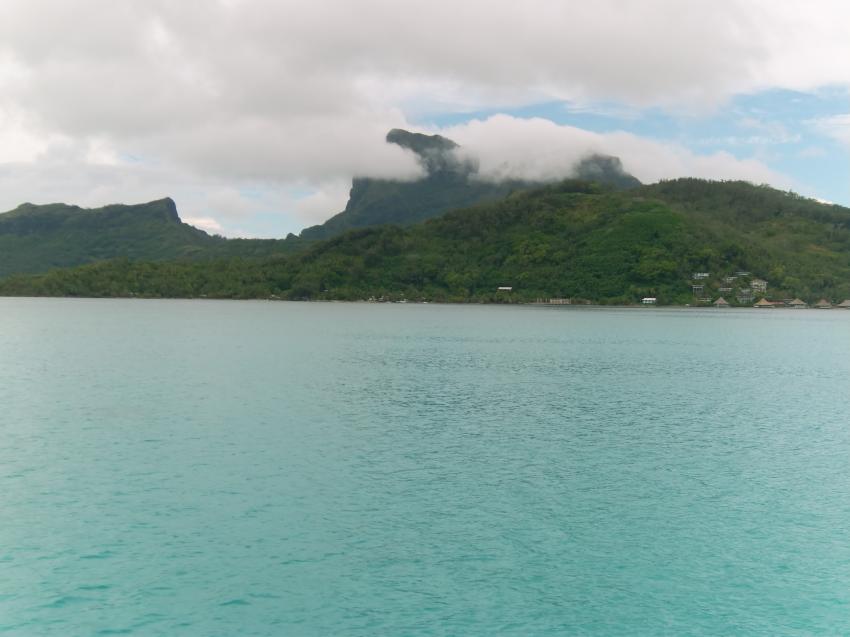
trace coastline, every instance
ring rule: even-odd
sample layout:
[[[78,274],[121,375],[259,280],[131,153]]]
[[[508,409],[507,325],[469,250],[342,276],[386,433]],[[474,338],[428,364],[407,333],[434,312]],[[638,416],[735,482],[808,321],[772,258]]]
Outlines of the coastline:
[[[413,305],[515,307],[529,307],[565,310],[576,310],[623,309],[644,311],[663,310],[709,310],[721,313],[746,310],[758,310],[762,313],[769,314],[773,311],[807,311],[845,310],[850,308],[834,306],[827,308],[819,308],[814,306],[800,307],[777,307],[763,308],[752,306],[734,306],[718,307],[711,305],[665,304],[644,305],[639,303],[630,304],[581,303],[498,302],[484,301],[388,301],[332,299],[238,298],[229,297],[133,296],[83,296],[61,295],[0,295],[0,300],[11,299],[25,299],[29,300],[44,299],[148,301],[244,302],[267,303],[292,303],[299,304],[308,303],[364,305]]]

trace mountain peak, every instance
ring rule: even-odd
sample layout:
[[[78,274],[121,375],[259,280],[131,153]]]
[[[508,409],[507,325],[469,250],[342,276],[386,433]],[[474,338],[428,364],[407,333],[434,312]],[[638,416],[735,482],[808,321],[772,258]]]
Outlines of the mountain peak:
[[[458,148],[458,144],[447,138],[437,135],[427,135],[396,128],[389,131],[386,136],[386,141],[410,150],[419,155],[424,155],[432,153],[444,153]]]
[[[454,152],[459,146],[453,141],[439,135],[427,135],[419,133],[414,133],[401,129],[392,129],[386,136],[387,143],[395,144],[416,154],[420,163],[429,175],[446,172],[456,173],[464,175],[474,170],[474,166],[459,160]]]
[[[582,180],[604,183],[619,189],[635,188],[642,185],[640,181],[632,175],[626,172],[619,157],[600,154],[593,154],[580,161],[575,168],[575,177]]]
[[[168,219],[175,222],[181,222],[175,201],[169,197],[165,197],[165,198],[151,202],[147,205],[152,206],[161,206],[164,210]]]

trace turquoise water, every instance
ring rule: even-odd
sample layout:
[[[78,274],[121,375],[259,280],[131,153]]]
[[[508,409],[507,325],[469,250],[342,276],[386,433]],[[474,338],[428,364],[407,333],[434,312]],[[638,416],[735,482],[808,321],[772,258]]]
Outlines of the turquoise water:
[[[850,633],[850,312],[550,308],[240,302],[0,299],[0,635],[187,635],[822,635]]]

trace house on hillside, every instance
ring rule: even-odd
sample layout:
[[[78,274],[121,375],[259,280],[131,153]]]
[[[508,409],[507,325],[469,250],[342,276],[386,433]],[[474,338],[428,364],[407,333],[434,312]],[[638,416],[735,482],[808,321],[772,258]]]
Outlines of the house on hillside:
[[[740,304],[745,305],[752,303],[754,298],[752,291],[749,288],[739,289],[739,291],[736,298]]]
[[[765,280],[756,278],[751,280],[750,286],[754,293],[759,293],[763,294],[767,292],[768,282]]]

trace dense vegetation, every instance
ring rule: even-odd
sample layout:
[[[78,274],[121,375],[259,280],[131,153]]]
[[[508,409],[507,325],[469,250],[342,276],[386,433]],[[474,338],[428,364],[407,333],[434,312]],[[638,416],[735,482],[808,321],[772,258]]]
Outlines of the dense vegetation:
[[[388,226],[357,230],[310,246],[300,253],[258,260],[239,258],[214,261],[137,262],[123,259],[29,277],[19,276],[0,281],[0,295],[28,295],[323,299],[364,299],[516,302],[555,297],[567,297],[605,303],[634,303],[644,296],[656,296],[661,303],[693,303],[692,272],[711,272],[705,294],[715,298],[723,277],[743,269],[770,280],[769,296],[780,298],[799,296],[810,301],[821,295],[836,299],[850,298],[850,209],[828,206],[771,189],[743,183],[680,180],[619,192],[588,182],[570,181],[532,191],[516,192],[502,201],[451,212],[413,227]],[[502,285],[514,288],[508,292],[496,290]]]
[[[685,215],[708,234],[718,237],[721,241],[707,247],[714,262],[721,263],[734,257],[720,246],[734,246],[747,256],[747,267],[769,281],[772,287],[770,295],[777,298],[798,297],[811,300],[819,296],[846,298],[850,293],[850,270],[850,209],[841,206],[826,204],[788,192],[780,191],[765,185],[757,186],[741,181],[715,182],[697,179],[677,179],[643,187],[639,193],[663,200],[674,210]]]
[[[304,244],[302,240],[291,236],[288,240],[260,240],[228,239],[210,235],[181,221],[171,198],[138,205],[114,205],[89,210],[63,204],[42,205],[24,204],[12,211],[0,215],[0,277],[15,273],[34,273],[120,257],[137,260],[200,259],[236,257],[262,257],[292,251]]]

